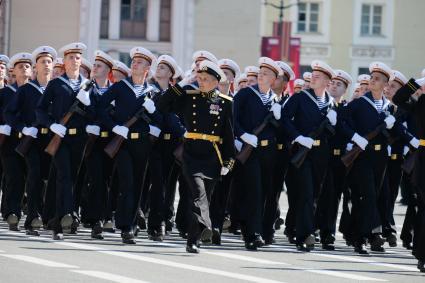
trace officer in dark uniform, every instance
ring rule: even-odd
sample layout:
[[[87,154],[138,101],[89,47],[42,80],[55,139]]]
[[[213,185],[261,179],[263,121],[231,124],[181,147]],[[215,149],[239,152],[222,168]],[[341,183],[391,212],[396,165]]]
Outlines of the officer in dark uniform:
[[[393,98],[393,102],[400,107],[410,112],[414,115],[418,132],[418,136],[420,140],[420,145],[416,154],[413,176],[413,181],[418,197],[418,210],[415,221],[414,228],[413,250],[413,254],[418,260],[418,268],[421,272],[425,272],[425,243],[423,239],[425,238],[425,98],[423,89],[425,85],[425,78],[422,78],[415,81],[414,79],[409,80],[403,87],[399,89]]]
[[[86,46],[82,43],[71,43],[61,48],[61,51],[64,55],[65,74],[49,82],[44,93],[37,106],[36,112],[37,122],[44,127],[48,127],[55,134],[61,137],[62,141],[56,153],[52,159],[53,165],[55,169],[55,174],[56,192],[56,203],[55,216],[52,224],[54,241],[63,239],[63,232],[71,231],[71,226],[76,215],[74,188],[76,180],[78,168],[81,162],[84,145],[86,138],[85,129],[87,121],[85,116],[93,116],[94,112],[90,104],[89,92],[85,89],[89,87],[89,81],[79,74],[79,69],[81,62],[81,55]],[[71,110],[76,110],[66,125],[60,124],[61,119]]]
[[[234,104],[234,125],[235,136],[245,143],[255,148],[244,164],[235,173],[235,177],[238,191],[233,201],[237,208],[237,212],[245,242],[245,247],[250,250],[255,250],[265,244],[262,235],[268,238],[273,236],[273,227],[275,215],[274,210],[268,231],[263,231],[263,219],[266,201],[273,193],[273,183],[271,178],[273,173],[276,155],[276,128],[269,123],[265,127],[262,132],[257,135],[253,134],[255,129],[262,124],[271,111],[276,119],[280,119],[282,106],[277,102],[272,105],[275,94],[272,92],[271,87],[278,76],[283,75],[283,71],[276,62],[269,58],[262,56],[259,60],[260,71],[258,77],[258,85],[250,86],[241,90],[235,95]]]
[[[154,90],[145,80],[150,68],[156,61],[156,57],[148,50],[142,47],[135,47],[129,52],[132,59],[132,76],[112,85],[101,97],[97,109],[102,125],[116,134],[122,136],[125,140],[115,157],[115,164],[117,172],[119,193],[118,195],[115,222],[116,227],[121,230],[122,242],[128,244],[136,244],[134,230],[136,222],[136,216],[140,203],[141,193],[150,151],[151,151],[152,143],[149,135],[159,136],[162,118],[155,106],[153,101],[149,98]],[[145,111],[139,119],[129,128],[124,124],[140,111]],[[113,115],[111,116],[108,110],[109,105],[115,100],[115,110]]]
[[[84,150],[85,164],[86,170],[79,174],[85,174],[83,184],[83,200],[81,206],[81,219],[83,223],[88,223],[92,228],[91,237],[97,239],[103,239],[102,230],[103,232],[103,222],[106,217],[106,210],[108,191],[112,172],[113,162],[103,150],[110,140],[110,132],[102,127],[98,116],[94,119],[89,121],[86,127],[86,131],[89,136]],[[101,97],[109,88],[111,84],[107,78],[111,72],[114,62],[113,58],[103,51],[97,50],[95,53],[95,61],[93,65],[92,78],[95,84],[90,94],[91,101],[94,107],[98,104]],[[113,105],[108,105],[108,111],[112,111]]]
[[[332,109],[333,105],[333,101],[326,89],[334,73],[331,67],[325,63],[320,61],[313,61],[311,65],[313,72],[310,88],[295,94],[288,100],[283,109],[283,125],[289,139],[297,143],[299,148],[306,147],[310,149],[305,160],[301,165],[294,173],[294,185],[288,189],[296,189],[296,240],[297,248],[302,251],[309,251],[314,248],[315,238],[313,234],[315,230],[315,221],[314,217],[317,204],[324,181],[329,159],[330,148],[328,140],[329,138],[329,132],[326,127],[318,136],[312,138],[310,133],[317,129],[323,123],[328,123],[335,127],[338,114]]]
[[[23,197],[25,184],[24,175],[24,170],[25,166],[22,158],[19,154],[15,152],[15,148],[19,142],[21,136],[19,132],[11,128],[10,121],[5,120],[5,112],[8,106],[16,97],[18,88],[21,87],[28,82],[32,74],[32,55],[28,53],[18,53],[11,57],[10,61],[10,65],[14,67],[14,73],[16,76],[16,83],[7,86],[0,91],[0,100],[1,118],[2,122],[0,128],[0,134],[4,140],[1,146],[0,156],[4,175],[4,196],[2,201],[3,207],[2,216],[7,221],[10,230],[18,231],[18,223],[22,213],[21,202]]]
[[[47,46],[41,46],[34,50],[32,54],[32,61],[34,62],[36,71],[36,79],[31,81],[19,88],[17,93],[9,104],[5,110],[5,117],[8,124],[11,125],[12,129],[34,139],[24,157],[27,171],[26,188],[28,214],[24,225],[28,235],[40,235],[37,231],[42,225],[41,216],[44,181],[47,180],[50,167],[50,156],[44,150],[50,139],[48,133],[48,128],[41,127],[37,124],[36,119],[35,110],[38,102],[43,94],[46,87],[51,78],[53,66],[53,62],[57,55],[56,51],[51,47]]]
[[[345,150],[347,141],[338,130],[335,135],[330,138],[330,158],[329,167],[318,205],[317,224],[320,231],[320,238],[323,248],[327,250],[334,250],[334,245],[338,212],[341,196],[344,192],[344,198],[347,196],[346,191],[346,169],[340,158]],[[335,75],[332,80],[328,90],[334,101],[334,109],[337,113],[337,116],[341,117],[343,108],[346,103],[343,99],[343,97],[352,82],[351,76],[343,70],[335,70]]]
[[[234,140],[232,130],[232,115],[231,98],[216,91],[219,81],[227,79],[220,68],[214,63],[208,60],[203,60],[199,65],[198,77],[199,91],[184,90],[180,85],[176,85],[167,90],[158,103],[161,112],[166,112],[181,110],[183,121],[186,128],[185,138],[182,156],[182,171],[185,177],[192,196],[192,212],[189,227],[186,251],[190,253],[199,253],[199,240],[211,241],[212,233],[209,212],[209,204],[215,184],[220,177],[229,173],[234,164]]]
[[[381,232],[380,226],[381,222],[377,208],[378,200],[378,196],[381,191],[384,174],[387,162],[387,139],[381,132],[373,139],[369,141],[364,137],[372,132],[381,124],[385,123],[387,129],[392,129],[395,122],[395,118],[387,112],[389,104],[389,101],[383,97],[383,91],[389,81],[393,76],[392,70],[384,64],[379,62],[373,62],[369,67],[371,74],[371,79],[369,87],[371,91],[349,103],[344,111],[344,116],[341,125],[341,129],[346,138],[351,139],[356,145],[360,147],[363,151],[354,162],[349,174],[349,185],[351,189],[352,196],[353,238],[355,247],[355,251],[361,254],[368,254],[365,245],[368,238],[373,251],[383,251],[384,240],[380,234]]]

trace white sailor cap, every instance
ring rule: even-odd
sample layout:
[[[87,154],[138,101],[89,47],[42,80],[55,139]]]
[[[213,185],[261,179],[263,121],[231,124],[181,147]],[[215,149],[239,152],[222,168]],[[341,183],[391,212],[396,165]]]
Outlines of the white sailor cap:
[[[54,67],[63,67],[64,63],[63,62],[63,58],[59,57],[57,57],[54,61]]]
[[[359,83],[361,84],[359,85],[364,84],[369,84],[370,78],[371,78],[370,75],[366,74],[362,74],[358,76],[357,81]]]
[[[265,67],[273,71],[276,75],[277,76],[281,76],[283,75],[283,71],[280,67],[275,61],[270,58],[266,57],[260,57],[258,61],[259,68]]]
[[[184,74],[183,70],[178,64],[177,67],[176,74],[176,78],[182,77]]]
[[[111,69],[113,68],[114,63],[114,59],[108,54],[100,50],[96,50],[94,54],[95,56],[95,61],[100,61],[104,63]]]
[[[51,58],[53,62],[56,59],[57,55],[57,53],[55,49],[49,46],[41,46],[37,48],[32,52],[32,60],[34,64],[35,64],[40,57],[47,56]]]
[[[235,85],[239,86],[239,84],[243,82],[247,82],[248,81],[247,76],[245,73],[241,73],[235,80]]]
[[[337,69],[337,70],[333,71],[335,72],[335,76],[332,79],[341,81],[346,84],[347,88],[353,81],[353,80],[351,76],[346,72],[342,70]]]
[[[319,71],[325,74],[331,79],[335,74],[334,70],[326,63],[322,61],[318,60],[314,60],[311,64],[311,67],[313,71]]]
[[[85,68],[88,72],[89,73],[90,73],[93,67],[92,63],[88,60],[86,58],[82,57],[81,66],[81,67]]]
[[[309,82],[311,81],[312,73],[310,72],[304,72],[303,75],[303,79],[305,82]]]
[[[239,76],[240,72],[240,68],[238,64],[234,61],[230,59],[220,59],[218,62],[219,67],[222,69],[226,69],[232,72],[235,78]]]
[[[156,60],[157,60],[156,56],[150,51],[147,49],[143,47],[133,47],[130,51],[130,55],[131,59],[138,58],[143,58],[148,61],[151,65],[151,66],[156,64]]]
[[[126,76],[129,76],[131,71],[129,67],[127,65],[120,61],[116,60],[114,60],[114,65],[112,69],[118,71],[122,73]]]
[[[287,76],[288,80],[294,80],[295,78],[295,74],[291,67],[286,63],[282,61],[276,61],[277,65],[282,69],[283,73],[283,75]]]
[[[9,65],[10,67],[14,68],[16,64],[21,63],[30,63],[28,64],[32,65],[32,54],[24,52],[22,52],[14,55],[10,58]]]
[[[59,53],[64,55],[65,56],[68,54],[73,53],[77,53],[82,54],[85,49],[86,51],[87,47],[84,43],[79,42],[75,42],[66,45],[59,49]]]
[[[0,64],[3,64],[7,66],[9,62],[10,61],[8,56],[1,54],[0,55]]]
[[[381,62],[372,62],[369,66],[369,70],[372,75],[373,72],[377,72],[380,73],[384,75],[389,79],[387,80],[393,80],[394,78],[394,74],[391,68],[390,68],[385,64]]]
[[[215,77],[219,82],[223,82],[227,81],[227,78],[223,71],[218,67],[218,65],[208,60],[205,60],[200,63],[198,73],[206,72],[207,73]]]
[[[196,62],[201,59],[203,60],[205,59],[210,61],[216,64],[217,64],[218,61],[215,55],[214,56],[211,52],[203,50],[199,50],[199,51],[194,52],[193,57],[193,62]]]
[[[247,66],[244,71],[244,72],[246,75],[247,76],[253,76],[258,77],[259,69],[258,67],[254,66]]]
[[[163,64],[165,64],[171,71],[174,79],[178,77],[179,75],[178,65],[174,58],[168,55],[161,55],[158,59],[158,65],[162,63]]]
[[[296,79],[294,82],[294,87],[303,87],[305,83],[306,82],[302,79]]]
[[[405,85],[408,81],[408,79],[400,72],[396,70],[393,70],[394,77],[393,80],[396,81],[402,85]]]

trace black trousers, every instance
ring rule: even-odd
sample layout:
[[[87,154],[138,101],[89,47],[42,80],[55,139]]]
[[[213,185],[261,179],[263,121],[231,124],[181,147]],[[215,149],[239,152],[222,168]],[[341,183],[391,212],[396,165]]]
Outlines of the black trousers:
[[[325,181],[319,200],[317,217],[318,223],[318,227],[320,230],[321,239],[324,239],[326,236],[335,235],[336,231],[336,225],[338,213],[338,210],[342,194],[346,191],[346,169],[344,165],[341,161],[341,155],[333,155],[333,150],[332,153],[329,168],[326,175]]]
[[[119,183],[118,188],[119,190],[117,200],[117,205],[115,217],[115,221],[116,227],[124,232],[130,231],[135,224],[135,220],[138,208],[139,208],[141,195],[148,162],[149,153],[151,149],[151,143],[147,136],[143,136],[141,139],[135,140],[126,140],[116,155],[115,160]]]
[[[297,189],[296,182],[296,168],[289,165],[286,177],[285,182],[287,190],[288,205],[288,209],[287,214],[285,220],[285,234],[289,237],[295,236],[296,232],[296,193]]]
[[[81,218],[83,223],[87,223],[94,224],[105,219],[107,212],[106,213],[109,186],[112,173],[113,161],[108,157],[104,151],[104,148],[111,139],[107,138],[98,137],[91,151],[85,160],[86,170],[84,178],[84,185],[81,212]]]
[[[378,227],[381,225],[381,221],[377,207],[378,205],[378,197],[381,192],[384,178],[387,158],[387,152],[386,147],[381,147],[381,150],[377,151],[373,150],[373,145],[359,155],[359,156],[354,163],[350,173],[350,183],[352,202],[353,234],[354,240],[358,243],[363,243],[367,237],[371,234],[373,229]]]
[[[238,188],[239,192],[237,198],[233,200],[238,207],[242,232],[244,235],[245,241],[249,241],[256,235],[263,235],[263,217],[265,200],[273,193],[273,180],[271,174],[274,168],[276,153],[276,146],[273,142],[267,146],[255,148],[245,163],[240,167],[240,172],[235,175],[235,178],[239,178],[238,183]]]
[[[30,228],[31,222],[34,218],[41,217],[43,202],[43,189],[46,181],[47,181],[50,165],[51,158],[44,150],[48,142],[48,137],[44,135],[39,134],[39,138],[33,140],[31,145],[25,157],[25,162],[27,174],[26,183],[27,204],[28,210],[28,214],[25,223],[25,228]]]
[[[15,214],[20,218],[22,214],[22,210],[21,203],[24,195],[25,183],[25,168],[24,159],[19,154],[14,151],[19,142],[18,133],[12,132],[11,136],[7,136],[0,152],[0,156],[3,169],[4,179],[4,191],[3,189],[4,196],[2,200],[3,208],[2,215],[5,220],[11,214]]]
[[[296,191],[295,195],[296,203],[296,233],[297,243],[302,243],[310,235],[314,233],[316,226],[315,218],[318,201],[324,182],[329,161],[329,145],[322,139],[320,146],[312,148],[301,167],[297,169],[295,175]]]
[[[177,186],[178,181],[181,174],[181,168],[175,160],[174,160],[169,172],[166,187],[164,205],[164,211],[163,213],[165,220],[172,220],[172,219],[175,215],[175,209],[174,205]]]
[[[264,202],[263,225],[263,233],[262,235],[264,239],[271,238],[275,234],[274,225],[275,221],[280,217],[279,201],[280,199],[281,193],[284,187],[285,178],[289,164],[289,154],[287,149],[280,148],[276,148],[276,152],[275,163],[274,168],[272,174],[272,186],[270,190],[267,194],[264,194]]]
[[[221,178],[221,179],[217,184],[212,195],[211,203],[210,208],[210,214],[213,228],[222,231],[223,224],[226,213],[227,203],[228,198],[230,190],[232,179],[232,173],[230,173],[225,176]]]
[[[191,216],[188,220],[188,234],[187,245],[198,244],[200,239],[200,235],[203,228],[212,228],[210,216],[209,211],[209,206],[211,198],[216,182],[216,180],[206,178],[198,176],[192,176],[188,175],[184,170],[183,172],[187,181],[187,186],[190,191],[192,202],[192,211]]]
[[[63,216],[67,214],[72,214],[75,210],[76,197],[74,191],[74,186],[77,179],[77,174],[81,161],[86,138],[86,134],[78,134],[76,135],[70,135],[63,138],[58,150],[52,160],[55,170],[55,186],[56,190],[55,197],[56,195],[55,204],[55,216],[53,222],[53,228],[54,232],[58,233],[62,231],[60,224],[60,221]]]
[[[402,229],[401,231],[400,238],[403,242],[409,243],[413,243],[413,235],[414,225],[418,208],[418,204],[417,193],[411,181],[411,175],[404,174],[402,178],[402,185],[405,191],[405,197],[407,201],[407,207],[405,216]]]

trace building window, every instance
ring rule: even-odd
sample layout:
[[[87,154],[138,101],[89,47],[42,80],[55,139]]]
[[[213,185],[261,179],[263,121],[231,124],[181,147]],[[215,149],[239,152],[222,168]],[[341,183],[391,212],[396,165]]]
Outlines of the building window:
[[[101,12],[100,31],[100,38],[105,39],[105,38],[109,38],[109,33],[108,35],[109,29],[109,9],[110,1],[108,0],[102,0],[101,5]]]
[[[305,72],[312,72],[311,66],[309,65],[300,65],[300,74],[301,80],[304,73]]]
[[[318,33],[319,31],[319,3],[300,3],[298,6],[298,25],[297,23],[298,32],[314,33]]]
[[[161,0],[160,13],[160,32],[159,37],[160,41],[167,41],[167,42],[171,41],[171,4],[172,6],[171,0]]]
[[[131,66],[131,58],[128,52],[120,52],[119,55],[119,61],[123,62],[125,65],[130,66]]]
[[[368,67],[359,67],[358,70],[358,75],[367,74],[368,74],[369,76],[370,72]]]
[[[382,35],[382,21],[383,5],[377,5],[363,4],[361,12],[361,36],[378,36]]]
[[[147,0],[121,0],[121,13],[120,34],[120,38],[133,39],[146,39],[147,14]]]

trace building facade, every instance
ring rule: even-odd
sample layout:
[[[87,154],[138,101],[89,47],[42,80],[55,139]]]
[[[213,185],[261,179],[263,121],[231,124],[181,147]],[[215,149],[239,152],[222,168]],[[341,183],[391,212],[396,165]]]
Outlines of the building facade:
[[[308,70],[310,62],[315,59],[327,61],[332,67],[348,71],[355,79],[359,74],[367,73],[369,63],[376,60],[381,61],[402,72],[407,76],[418,76],[425,65],[424,61],[417,58],[423,58],[421,46],[425,45],[425,31],[421,27],[423,23],[423,12],[425,8],[425,1],[419,0],[300,0],[299,4],[285,10],[284,20],[292,21],[292,36],[301,38],[301,70]],[[278,11],[271,7],[263,5],[261,31],[263,36],[271,35],[273,21],[278,21]],[[286,0],[284,4],[296,4],[297,0]],[[279,5],[279,0],[268,0]]]

